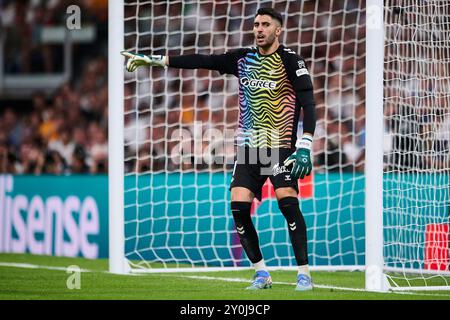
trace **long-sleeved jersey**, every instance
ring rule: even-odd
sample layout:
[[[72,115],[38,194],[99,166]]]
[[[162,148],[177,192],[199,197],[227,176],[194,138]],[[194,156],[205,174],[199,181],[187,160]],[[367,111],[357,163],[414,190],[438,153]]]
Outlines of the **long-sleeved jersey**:
[[[280,45],[276,51],[268,55],[261,55],[257,48],[242,48],[219,55],[189,55],[174,57],[170,57],[169,65],[173,67],[193,69],[202,68],[218,71],[222,74],[232,74],[239,78],[239,122],[236,137],[237,146],[244,146],[262,148],[285,148],[294,149],[297,138],[297,127],[301,108],[303,108],[303,131],[313,135],[316,121],[312,82],[304,59],[290,49]]]

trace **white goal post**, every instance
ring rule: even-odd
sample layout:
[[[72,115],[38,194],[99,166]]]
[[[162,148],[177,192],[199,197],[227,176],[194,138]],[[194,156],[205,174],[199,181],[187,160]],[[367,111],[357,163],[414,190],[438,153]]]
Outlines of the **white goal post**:
[[[124,151],[124,118],[123,114],[124,110],[123,105],[124,93],[123,60],[122,56],[116,53],[123,50],[123,42],[124,26],[123,22],[124,14],[124,8],[123,1],[109,1],[108,6],[108,119],[108,148],[109,154],[108,163],[108,167],[109,227],[109,272],[123,275],[129,271],[128,264],[125,258],[124,243],[124,198],[123,194],[124,190]]]
[[[366,289],[372,291],[387,291],[387,280],[383,272],[384,261],[383,256],[383,145],[384,128],[383,107],[383,80],[384,58],[384,32],[383,9],[383,0],[367,0],[366,18],[366,141],[365,174],[366,178],[365,191],[365,242],[366,266],[365,279]]]
[[[365,288],[369,291],[406,290],[450,290],[449,256],[450,88],[450,22],[450,9],[444,0],[418,0],[268,1],[264,0],[234,1],[193,1],[120,0],[109,2],[109,272],[121,274],[132,272],[183,272],[238,270],[250,267],[238,241],[229,205],[229,187],[234,156],[232,141],[238,113],[238,88],[236,78],[204,70],[141,68],[132,73],[125,72],[122,50],[151,54],[218,54],[232,49],[254,45],[252,34],[252,22],[257,8],[267,6],[280,10],[285,22],[280,41],[304,57],[314,81],[317,116],[317,127],[313,145],[314,168],[312,176],[300,183],[299,198],[308,229],[308,252],[312,271],[365,270]],[[284,219],[279,211],[270,184],[265,184],[262,202],[253,202],[252,217],[260,237],[261,248],[270,269],[295,270],[296,266]]]

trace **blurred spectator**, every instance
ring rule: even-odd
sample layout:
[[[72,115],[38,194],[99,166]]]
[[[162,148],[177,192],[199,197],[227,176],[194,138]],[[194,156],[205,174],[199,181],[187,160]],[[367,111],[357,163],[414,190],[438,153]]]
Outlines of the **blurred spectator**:
[[[72,156],[74,152],[75,147],[75,143],[72,139],[72,131],[70,127],[64,126],[59,129],[59,133],[58,138],[53,140],[48,144],[48,148],[50,151],[54,151],[60,155],[70,167],[72,160]]]
[[[21,144],[20,153],[21,167],[19,173],[25,174],[29,174],[38,175],[43,173],[44,169],[45,161],[45,157],[41,143],[28,141]]]
[[[32,98],[32,107],[36,114],[40,116],[41,118],[46,119],[48,118],[48,108],[46,99],[45,94],[39,91],[34,94]]]
[[[48,115],[47,119],[44,119],[39,128],[39,132],[40,136],[45,143],[50,143],[55,140],[59,139],[59,132],[62,128],[65,122],[64,120],[64,116],[62,113],[58,112],[53,108],[48,110]]]
[[[3,114],[2,121],[0,122],[2,129],[6,131],[7,135],[6,140],[12,147],[17,148],[19,147],[22,141],[24,126],[22,122],[18,120],[16,112],[11,108],[6,108]]]
[[[74,150],[71,161],[70,170],[71,173],[76,174],[85,174],[90,172],[86,160],[87,160],[87,156],[86,152],[82,146],[78,145],[77,145]]]
[[[62,156],[56,151],[49,151],[45,154],[44,167],[44,172],[42,173],[49,174],[59,175],[67,173],[67,164]]]
[[[0,173],[16,173],[15,162],[16,164],[16,158],[14,152],[12,152],[10,145],[7,138],[6,131],[0,129]]]
[[[107,134],[105,129],[98,127],[93,134],[92,143],[89,150],[91,161],[91,173],[107,173],[108,153],[108,147]]]

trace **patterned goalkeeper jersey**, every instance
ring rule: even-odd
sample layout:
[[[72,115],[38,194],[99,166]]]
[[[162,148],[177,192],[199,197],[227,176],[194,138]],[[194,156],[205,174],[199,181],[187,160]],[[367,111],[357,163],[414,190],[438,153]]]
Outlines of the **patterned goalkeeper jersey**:
[[[304,60],[293,51],[281,45],[276,51],[269,55],[261,55],[257,48],[251,48],[239,49],[222,55],[218,68],[221,73],[233,74],[239,78],[239,123],[236,135],[236,145],[260,148],[285,148],[294,149],[297,137],[297,126],[301,107],[295,96],[299,89],[312,87],[311,79]]]

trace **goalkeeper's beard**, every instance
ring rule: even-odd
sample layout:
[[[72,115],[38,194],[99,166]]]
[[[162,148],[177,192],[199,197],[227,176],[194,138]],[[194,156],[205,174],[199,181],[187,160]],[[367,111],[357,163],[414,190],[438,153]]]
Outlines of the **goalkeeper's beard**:
[[[262,39],[262,41],[258,41],[260,40],[256,37],[256,45],[261,48],[265,50],[269,49],[272,46],[276,39],[276,35],[274,34],[270,34]]]

